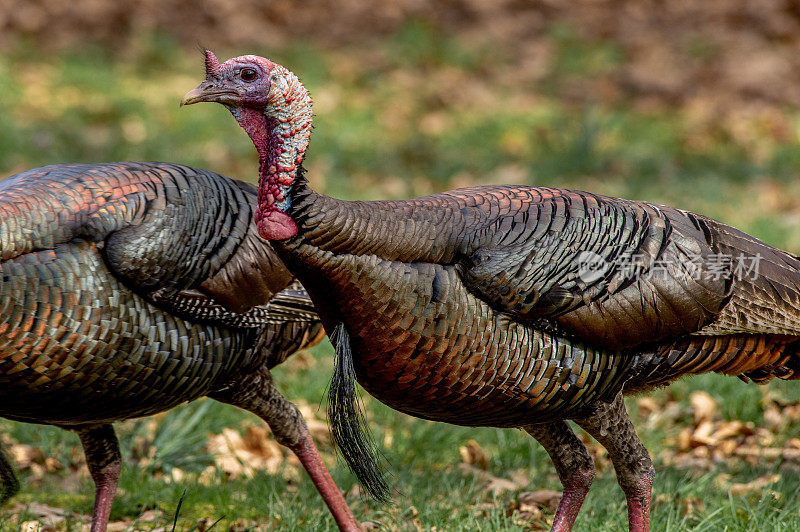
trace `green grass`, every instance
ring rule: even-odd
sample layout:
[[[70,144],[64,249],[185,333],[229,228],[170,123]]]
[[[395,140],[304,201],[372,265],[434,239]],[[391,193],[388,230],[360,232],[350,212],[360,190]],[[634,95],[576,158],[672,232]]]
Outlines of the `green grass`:
[[[556,27],[548,34],[557,58],[554,67],[536,87],[513,87],[492,76],[503,70],[503,55],[441,36],[421,23],[412,23],[371,50],[318,50],[300,44],[274,50],[252,50],[289,66],[310,88],[315,100],[315,128],[308,160],[309,178],[320,188],[343,198],[407,197],[464,185],[509,182],[568,187],[670,204],[719,218],[779,246],[800,252],[800,188],[798,184],[800,113],[785,110],[793,129],[788,138],[777,137],[756,121],[743,127],[750,135],[737,138],[723,122],[695,120],[690,110],[678,107],[645,110],[626,100],[571,102],[559,96],[567,87],[613,71],[623,59],[613,43],[580,41],[568,28]],[[53,55],[20,44],[0,55],[0,176],[51,163],[123,160],[164,160],[195,165],[254,180],[257,161],[251,143],[219,105],[178,109],[179,98],[202,79],[200,54],[183,52],[167,37],[155,36],[123,59],[97,47]],[[259,421],[250,415],[211,401],[200,401],[157,417],[155,432],[147,420],[119,423],[118,430],[126,460],[111,520],[133,520],[147,510],[159,510],[158,519],[140,526],[169,526],[184,491],[177,530],[192,530],[199,519],[222,520],[214,530],[261,523],[283,530],[334,530],[333,523],[306,477],[261,474],[250,480],[226,480],[220,472],[209,486],[197,482],[196,476],[214,462],[204,448],[208,433]],[[371,427],[383,449],[397,494],[393,505],[383,506],[357,495],[353,478],[323,444],[326,460],[358,517],[392,529],[483,530],[524,530],[514,511],[517,490],[491,495],[478,478],[461,470],[459,448],[473,439],[488,453],[490,474],[507,479],[521,470],[530,481],[519,490],[561,489],[545,452],[522,431],[466,428],[431,423],[407,417],[366,399]],[[655,458],[657,471],[653,515],[653,530],[800,530],[800,488],[796,463],[725,461],[706,469],[685,469],[665,464],[661,458],[690,419],[688,400],[691,391],[706,390],[719,401],[722,417],[763,424],[762,387],[714,375],[688,379],[653,394],[661,402],[671,393],[687,414],[665,425],[638,418],[635,398],[629,402],[642,438]],[[17,503],[39,502],[85,514],[91,512],[92,484],[71,467],[39,480],[24,472]],[[610,467],[606,464],[587,500],[575,530],[622,530],[626,506]],[[329,344],[316,348],[311,368],[289,363],[275,372],[280,389],[291,399],[321,404],[332,367]],[[55,428],[0,421],[0,428],[20,443],[33,444],[66,465],[77,463],[78,437]],[[722,478],[742,483],[778,471],[782,481],[753,495],[732,496]],[[778,381],[767,388],[789,400],[800,401],[800,387]],[[9,507],[0,512],[0,529],[16,530]],[[703,507],[687,512],[687,501],[702,500]],[[182,481],[171,480],[174,467],[187,473]],[[778,438],[800,437],[791,425]],[[244,50],[216,50],[222,59]]]
[[[372,521],[392,529],[412,530],[414,517],[427,530],[522,530],[516,515],[511,512],[519,491],[561,488],[545,452],[521,430],[459,427],[428,422],[398,414],[373,400],[365,400],[375,439],[381,443],[393,485],[399,490],[392,505],[383,506],[352,492],[355,482],[344,466],[336,461],[325,442],[320,442],[334,477],[360,519]],[[310,482],[304,476],[287,481],[283,476],[260,474],[249,480],[225,480],[222,472],[210,486],[197,483],[193,475],[213,463],[203,447],[206,436],[227,426],[241,428],[243,423],[260,423],[254,416],[206,399],[178,408],[159,418],[155,439],[159,453],[145,466],[130,462],[146,420],[118,424],[125,463],[111,520],[133,520],[145,510],[162,510],[159,520],[139,526],[168,525],[184,492],[178,530],[189,530],[199,519],[221,520],[222,531],[235,524],[271,523],[283,530],[336,530]],[[642,438],[656,458],[656,473],[653,530],[788,530],[800,528],[797,465],[766,461],[754,467],[741,462],[721,463],[707,470],[688,470],[663,465],[658,458],[665,441],[675,437],[683,424],[653,427],[637,417],[635,399],[629,401]],[[681,398],[682,411],[691,411],[686,398],[695,390],[706,390],[720,402],[722,417],[763,423],[760,387],[713,374],[677,382],[671,389],[655,392],[656,399],[668,393]],[[91,512],[93,486],[86,477],[72,487],[76,473],[70,470],[46,476],[43,485],[31,486],[22,475],[23,489],[14,501],[25,503],[38,502],[87,514]],[[620,530],[625,520],[625,502],[606,460],[582,511],[576,530]],[[309,369],[276,371],[277,383],[287,396],[314,404],[323,396],[332,367],[331,349],[328,343],[314,349],[315,364]],[[20,442],[31,443],[68,465],[78,446],[76,436],[55,428],[5,422],[7,433]],[[460,469],[459,447],[474,439],[489,456],[489,473],[500,478],[515,478],[521,470],[529,479],[528,485],[495,496],[485,490],[483,481]],[[753,495],[732,497],[720,479],[725,474],[733,475],[731,482],[746,482],[775,471],[782,474],[782,481]],[[776,383],[768,388],[788,400],[800,401],[800,389],[787,383]],[[167,481],[169,467],[182,467],[191,477],[180,482]],[[686,516],[687,499],[702,500],[705,509]],[[791,426],[783,437],[798,437],[800,428]],[[202,415],[182,433],[178,432],[199,411]],[[166,452],[176,446],[183,452]],[[772,492],[781,493],[777,501]]]

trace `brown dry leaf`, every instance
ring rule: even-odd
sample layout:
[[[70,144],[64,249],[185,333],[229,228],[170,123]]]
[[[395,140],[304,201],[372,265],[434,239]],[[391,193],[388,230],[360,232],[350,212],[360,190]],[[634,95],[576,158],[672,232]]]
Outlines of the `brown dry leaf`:
[[[204,486],[210,486],[216,483],[216,474],[217,470],[216,467],[209,465],[198,475],[197,480],[198,483]]]
[[[10,510],[15,514],[25,512],[36,517],[36,521],[32,520],[20,524],[21,527],[29,526],[29,530],[38,530],[42,532],[47,532],[60,527],[68,518],[73,521],[90,521],[89,517],[74,513],[66,509],[54,507],[39,503],[33,502],[26,504],[18,503],[12,506]],[[30,528],[38,525],[39,528]]]
[[[717,403],[708,393],[701,391],[691,393],[689,400],[692,407],[695,423],[699,423],[712,420],[716,415],[718,410]]]
[[[485,482],[483,489],[496,495],[505,491],[512,491],[520,489],[522,486],[511,480],[498,477],[495,476],[470,464],[461,463],[458,467],[464,471],[473,474],[481,480]]]
[[[714,427],[713,423],[708,420],[704,420],[696,427],[692,435],[690,444],[692,447],[705,446],[714,446],[718,442],[710,437]]]
[[[608,465],[609,461],[607,458],[607,450],[595,440],[585,431],[581,430],[577,434],[579,438],[585,446],[593,460],[598,471],[603,471]]]
[[[800,450],[794,447],[784,448],[765,448],[753,446],[745,446],[736,448],[733,454],[741,457],[764,458],[778,458],[786,460],[800,460]]]
[[[762,427],[755,428],[755,435],[754,433],[756,443],[760,446],[767,447],[771,446],[774,443],[775,437],[774,433]]]
[[[680,451],[686,451],[690,449],[692,440],[692,427],[683,427],[680,432],[677,439],[677,446]]]
[[[161,518],[165,513],[161,510],[156,510],[150,509],[152,510],[147,510],[140,514],[136,521],[141,522],[152,522],[156,521]]]
[[[717,426],[710,438],[713,440],[718,441],[724,440],[738,436],[749,436],[754,434],[754,426],[752,422],[745,423],[738,420],[728,422],[724,422]]]
[[[52,457],[46,457],[44,461],[44,467],[47,473],[53,473],[64,469],[64,465],[57,459]]]
[[[459,446],[459,453],[461,457],[462,463],[472,465],[484,471],[488,470],[488,458],[486,453],[475,440],[470,439],[465,446]]]
[[[257,470],[263,470],[271,474],[276,474],[283,465],[284,459],[282,447],[273,439],[269,437],[270,433],[265,427],[248,426],[244,437],[233,429],[225,428],[221,434],[212,435],[207,442],[207,449],[213,456],[218,467],[231,477],[243,476],[251,479]]]
[[[781,412],[773,402],[765,406],[764,411],[765,426],[773,430],[780,430],[787,421],[786,417]]]
[[[520,488],[526,487],[530,482],[530,474],[527,469],[517,469],[510,472],[509,477],[512,481],[516,483]]]
[[[296,404],[306,422],[309,431],[317,445],[324,444],[321,446],[330,448],[331,444],[330,431],[327,423],[319,418],[316,413],[318,409],[303,401],[298,401]]]
[[[523,492],[518,495],[518,506],[521,511],[530,511],[530,507],[546,508],[553,512],[557,509],[562,497],[562,492],[551,490],[539,490],[532,492]]]
[[[186,476],[185,472],[179,468],[173,468],[170,472],[170,476],[164,479],[176,482],[181,482]]]
[[[646,396],[647,397],[642,397],[637,400],[637,403],[639,411],[639,416],[643,419],[645,419],[652,415],[656,413],[660,410],[660,406],[656,399],[652,397]]]
[[[510,507],[507,513],[508,516],[513,516],[513,520],[514,524],[521,526],[527,531],[532,531],[549,530],[550,524],[542,511],[542,507],[549,507],[553,504],[557,505],[558,501],[553,499],[561,497],[560,492],[552,492],[548,490],[543,490],[535,492],[524,492],[520,494],[517,500]]]
[[[762,476],[748,483],[735,483],[730,485],[730,491],[732,495],[742,495],[762,490],[764,488],[772,484],[779,482],[782,477],[778,474],[771,474]]]
[[[738,441],[732,440],[727,440],[720,443],[718,447],[718,451],[724,456],[731,456],[735,452],[739,445]]]
[[[31,468],[34,464],[39,465],[44,464],[44,457],[41,450],[30,445],[24,444],[14,444],[9,447],[8,451],[12,460],[19,469],[23,470]]]
[[[689,497],[681,501],[683,514],[690,517],[698,514],[702,514],[705,510],[705,506],[703,501],[696,497]]]
[[[417,532],[422,532],[423,530],[421,523],[418,518],[419,516],[419,510],[413,505],[408,508],[411,512],[412,519],[411,520],[411,524]]]

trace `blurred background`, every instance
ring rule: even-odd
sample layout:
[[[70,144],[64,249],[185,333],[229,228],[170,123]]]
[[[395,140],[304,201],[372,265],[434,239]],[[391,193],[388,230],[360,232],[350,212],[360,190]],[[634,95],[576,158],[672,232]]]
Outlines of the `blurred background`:
[[[294,71],[314,96],[315,128],[306,165],[311,183],[329,194],[352,199],[401,198],[474,184],[519,183],[574,188],[677,206],[721,219],[780,247],[800,253],[800,4],[793,0],[710,0],[703,2],[465,0],[325,1],[177,0],[0,0],[0,177],[50,163],[154,159],[188,164],[255,181],[258,160],[249,140],[221,106],[178,107],[181,96],[203,78],[201,47],[211,48],[222,59],[245,53],[264,55]],[[760,387],[729,378],[702,376],[629,402],[642,436],[656,460],[655,530],[800,530],[798,479],[800,392],[786,382]],[[358,516],[388,530],[545,530],[553,512],[546,491],[561,488],[545,454],[530,438],[515,431],[446,427],[401,416],[367,399],[368,414],[400,491],[392,507],[365,500],[327,442],[322,401],[332,365],[329,344],[293,358],[276,371],[280,386],[317,424],[317,439]],[[216,529],[332,529],[332,523],[303,475],[251,417],[207,400],[159,417],[120,426],[126,465],[112,517],[119,530],[159,528],[171,523],[185,489],[178,530],[205,530],[220,517]],[[76,436],[55,430],[1,421],[23,475],[23,492],[0,512],[0,527],[16,530],[24,523],[44,523],[56,530],[80,528],[80,516],[91,511],[91,485],[83,470]],[[592,446],[602,472],[576,529],[616,530],[624,523],[624,500],[601,448]]]

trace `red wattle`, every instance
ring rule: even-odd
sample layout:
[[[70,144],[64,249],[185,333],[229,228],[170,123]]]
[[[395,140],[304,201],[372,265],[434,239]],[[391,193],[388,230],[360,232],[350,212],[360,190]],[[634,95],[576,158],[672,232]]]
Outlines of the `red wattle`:
[[[290,216],[283,212],[278,210],[269,210],[259,212],[257,224],[259,233],[263,238],[270,240],[282,240],[290,238],[298,233],[298,229],[294,221]]]

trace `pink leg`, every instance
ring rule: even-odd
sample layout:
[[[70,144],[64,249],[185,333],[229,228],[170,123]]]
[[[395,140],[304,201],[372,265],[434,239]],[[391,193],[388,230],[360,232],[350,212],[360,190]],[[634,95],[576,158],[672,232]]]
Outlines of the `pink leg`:
[[[121,457],[117,440],[113,428],[110,424],[99,425],[76,429],[82,443],[89,471],[95,483],[96,488],[94,508],[92,517],[91,532],[106,532],[108,522],[121,468]]]
[[[526,431],[530,434],[543,446],[550,456],[562,482],[564,488],[563,495],[556,512],[551,532],[569,532],[572,528],[581,507],[595,477],[595,467],[590,455],[583,444],[576,436],[568,424],[564,420],[551,423],[526,427]]]
[[[594,477],[594,471],[577,470],[564,485],[563,495],[556,512],[551,532],[567,532],[571,531],[580,509],[589,490]]]
[[[592,417],[575,421],[606,448],[616,471],[618,482],[626,496],[628,511],[629,531],[634,532],[648,532],[650,528],[650,504],[654,474],[654,469],[648,452],[637,436],[626,410],[622,396],[620,393],[612,403],[601,403]]]
[[[288,446],[299,459],[324,501],[341,531],[356,532],[362,530],[327,470],[308,431],[304,430],[300,440],[297,444]]]
[[[277,441],[294,452],[301,462],[331,513],[340,530],[350,532],[361,531],[360,524],[355,518],[326,468],[309,433],[304,420],[297,407],[281,395],[273,385],[270,373],[265,367],[263,370],[245,375],[229,385],[223,390],[210,395],[214,399],[234,405],[254,413],[268,423]]]
[[[652,492],[652,478],[642,478],[638,486],[625,490],[628,509],[629,529],[632,532],[646,532],[650,530],[650,504]]]

